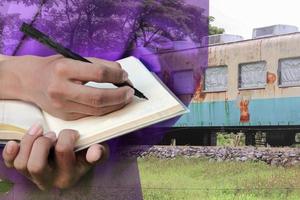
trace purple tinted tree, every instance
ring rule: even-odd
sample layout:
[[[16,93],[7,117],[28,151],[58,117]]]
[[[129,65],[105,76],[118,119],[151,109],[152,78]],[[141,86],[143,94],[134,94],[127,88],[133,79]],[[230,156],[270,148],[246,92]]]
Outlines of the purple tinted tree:
[[[2,52],[3,44],[2,36],[4,25],[3,21],[3,17],[1,13],[0,14],[0,52]]]
[[[102,51],[124,48],[124,41],[128,41],[127,48],[131,49],[139,46],[148,47],[153,41],[159,37],[167,38],[172,41],[181,40],[189,38],[198,43],[207,31],[202,28],[206,20],[204,16],[201,8],[189,5],[183,0],[145,0],[141,1],[131,0],[51,0],[6,0],[7,2],[39,7],[44,2],[42,13],[39,17],[43,19],[43,23],[38,24],[39,28],[46,31],[50,35],[71,49],[89,52],[90,49]],[[19,31],[12,28],[11,31]]]

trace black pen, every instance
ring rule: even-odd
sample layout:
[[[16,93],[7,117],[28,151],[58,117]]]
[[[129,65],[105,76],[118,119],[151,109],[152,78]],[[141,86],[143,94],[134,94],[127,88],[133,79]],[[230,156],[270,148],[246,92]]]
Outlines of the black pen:
[[[32,38],[49,47],[58,53],[64,56],[64,57],[84,62],[91,63],[93,63],[92,62],[79,55],[73,52],[69,49],[64,47],[50,38],[50,37],[38,30],[32,26],[28,25],[30,24],[23,23],[20,30],[24,33],[31,38]],[[144,94],[135,88],[127,82],[126,82],[118,84],[113,84],[118,87],[128,86],[134,89],[134,95],[140,98],[148,99]]]

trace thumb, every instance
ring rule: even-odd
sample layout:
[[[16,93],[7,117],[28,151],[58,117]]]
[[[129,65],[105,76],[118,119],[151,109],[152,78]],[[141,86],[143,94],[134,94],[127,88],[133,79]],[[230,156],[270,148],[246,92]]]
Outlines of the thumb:
[[[108,159],[109,155],[109,149],[107,145],[103,144],[95,144],[91,146],[86,150],[80,151],[77,155],[77,159],[78,163],[77,165],[79,174],[83,175],[95,165],[100,163]]]

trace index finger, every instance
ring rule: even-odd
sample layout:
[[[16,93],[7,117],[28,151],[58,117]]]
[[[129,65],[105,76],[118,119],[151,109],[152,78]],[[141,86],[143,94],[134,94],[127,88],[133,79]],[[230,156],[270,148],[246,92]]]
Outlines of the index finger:
[[[92,57],[88,57],[90,58],[87,58],[88,60],[95,64],[103,65],[101,64],[103,64],[109,67],[113,67],[121,69],[122,68],[120,64],[117,62],[106,60]]]

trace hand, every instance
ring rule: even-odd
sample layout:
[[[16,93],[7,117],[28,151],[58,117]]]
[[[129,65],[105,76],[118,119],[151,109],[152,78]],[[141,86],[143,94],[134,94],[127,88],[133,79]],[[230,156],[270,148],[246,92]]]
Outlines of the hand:
[[[20,144],[13,141],[7,143],[3,151],[3,158],[7,167],[14,168],[27,177],[33,182],[42,190],[51,189],[49,188],[56,187],[62,189],[68,188],[75,184],[92,166],[108,157],[108,151],[106,147],[98,144],[92,146],[86,151],[82,151],[75,154],[74,151],[74,145],[79,136],[78,132],[71,130],[65,130],[61,132],[57,139],[55,133],[50,132],[43,135],[43,131],[41,125],[34,125],[23,138]],[[50,151],[53,147],[54,151],[54,156],[49,156]]]
[[[89,87],[82,84],[89,81],[115,83],[122,83],[128,80],[128,75],[121,67],[118,63],[94,58],[87,58],[94,64],[81,62],[66,58],[56,55],[57,56],[44,57],[28,56],[10,57],[1,62],[0,69],[0,80],[3,86],[1,94],[0,99],[17,99],[27,101],[35,104],[52,115],[65,120],[73,120],[89,116],[100,116],[120,109],[132,101],[134,90],[129,87],[124,87],[113,89],[101,89]],[[1,73],[6,75],[1,77]]]

